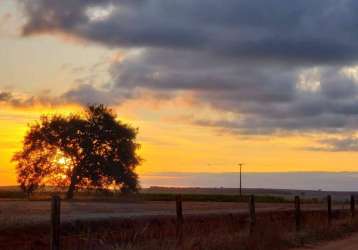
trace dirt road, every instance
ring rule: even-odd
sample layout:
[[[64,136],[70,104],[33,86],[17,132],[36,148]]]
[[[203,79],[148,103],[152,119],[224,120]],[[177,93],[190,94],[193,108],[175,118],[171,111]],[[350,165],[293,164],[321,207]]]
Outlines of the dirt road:
[[[325,243],[321,244],[318,246],[312,247],[312,246],[305,248],[298,249],[301,250],[342,250],[354,250],[358,249],[358,234],[354,234],[344,239],[339,240]]]

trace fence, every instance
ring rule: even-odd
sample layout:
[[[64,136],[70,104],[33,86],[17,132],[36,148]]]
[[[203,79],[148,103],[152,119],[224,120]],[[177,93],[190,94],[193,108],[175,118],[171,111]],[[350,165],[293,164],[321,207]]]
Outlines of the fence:
[[[60,228],[61,200],[59,196],[53,196],[51,206],[51,250],[59,250],[61,246],[60,245],[60,235],[61,233]],[[183,204],[183,200],[181,195],[176,195],[176,233],[178,242],[181,242],[183,235],[183,228],[184,220],[182,202]],[[255,200],[255,196],[251,195],[248,202],[249,222],[249,231],[250,233],[254,232],[256,225],[256,217]],[[302,220],[301,201],[299,196],[294,196],[294,217],[295,227],[296,231],[300,231],[302,226]],[[327,221],[330,226],[333,218],[332,207],[332,198],[329,194],[326,199],[327,205]],[[350,215],[353,219],[355,216],[355,197],[352,195],[350,198]]]

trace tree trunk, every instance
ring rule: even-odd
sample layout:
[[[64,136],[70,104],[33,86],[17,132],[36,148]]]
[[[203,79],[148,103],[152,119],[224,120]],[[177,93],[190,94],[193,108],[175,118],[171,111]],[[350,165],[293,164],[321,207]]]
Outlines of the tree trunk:
[[[72,174],[71,178],[71,182],[68,190],[66,195],[66,199],[70,200],[71,199],[73,198],[76,185],[78,180],[77,177],[77,169],[74,168]]]
[[[73,182],[71,182],[71,183],[68,190],[66,195],[66,199],[71,200],[73,198],[74,194],[74,192],[75,186]]]

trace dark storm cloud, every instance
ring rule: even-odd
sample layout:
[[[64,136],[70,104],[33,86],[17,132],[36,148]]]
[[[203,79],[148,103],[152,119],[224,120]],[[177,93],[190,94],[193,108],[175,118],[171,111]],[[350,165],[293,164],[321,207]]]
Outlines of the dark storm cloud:
[[[174,92],[178,90],[194,91],[198,99],[211,105],[214,109],[232,112],[241,115],[241,119],[232,121],[220,120],[216,121],[208,120],[191,120],[196,124],[212,126],[248,133],[269,133],[287,130],[307,131],[318,130],[332,131],[342,129],[355,129],[358,125],[358,117],[357,84],[354,79],[350,78],[342,73],[339,67],[327,66],[316,69],[319,74],[319,84],[316,89],[304,89],[299,83],[301,74],[310,81],[310,68],[306,73],[307,68],[295,67],[272,64],[259,64],[239,62],[234,63],[216,57],[208,53],[195,53],[162,49],[152,49],[141,54],[129,58],[120,63],[112,65],[112,78],[118,89],[129,89],[133,91],[143,88],[158,91]]]
[[[297,70],[288,66],[262,65],[258,68],[256,64],[238,61],[234,62],[219,58],[209,53],[199,52],[169,50],[165,49],[153,49],[131,56],[122,62],[113,64],[111,68],[112,80],[121,88],[146,88],[171,91],[180,89],[181,90],[197,91],[209,94],[219,93],[229,94],[235,93],[233,98],[243,100],[248,100],[254,98],[276,102],[289,101],[294,97],[295,77],[293,73]]]
[[[356,13],[358,3],[353,0],[348,1],[322,0],[315,1],[307,0],[296,1],[272,0],[261,1],[255,0],[227,0],[223,3],[216,0],[183,0],[177,1],[155,0],[139,1],[117,0],[105,0],[101,1],[89,0],[36,0],[18,0],[24,3],[25,9],[28,16],[28,21],[23,30],[25,35],[29,35],[44,32],[63,32],[110,46],[173,48],[180,49],[209,50],[223,56],[247,59],[295,61],[305,63],[331,63],[356,61],[358,49],[356,27],[358,20]]]
[[[121,102],[125,96],[125,94],[120,92],[117,90],[100,89],[93,86],[89,84],[82,84],[68,91],[61,96],[61,99],[68,102],[77,103],[84,105],[94,104],[98,104],[113,105],[117,104]]]
[[[358,14],[358,2],[353,0],[305,0],[297,1],[275,0],[228,0],[224,2],[215,0],[183,0],[177,1],[155,0],[76,0],[36,0],[19,0],[23,6],[28,19],[23,28],[23,35],[34,35],[38,33],[58,33],[70,35],[109,47],[126,49],[137,53],[127,53],[120,62],[113,62],[110,68],[111,82],[106,89],[98,89],[86,83],[63,94],[62,99],[82,103],[90,101],[117,104],[126,99],[138,97],[137,92],[143,90],[150,91],[166,98],[185,92],[193,92],[199,103],[204,103],[221,112],[231,112],[239,118],[230,120],[220,119],[214,120],[198,118],[188,120],[194,123],[249,134],[284,132],[291,131],[311,131],[340,132],[344,130],[355,131],[358,127],[358,69],[347,74],[341,70],[345,67],[350,67],[358,63]]]

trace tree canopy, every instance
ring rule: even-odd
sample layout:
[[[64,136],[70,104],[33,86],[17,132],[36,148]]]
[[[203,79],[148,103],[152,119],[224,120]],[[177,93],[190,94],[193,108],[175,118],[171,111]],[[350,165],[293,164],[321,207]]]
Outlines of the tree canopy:
[[[16,163],[17,179],[22,189],[29,195],[40,186],[49,185],[68,187],[67,198],[72,199],[75,189],[82,188],[90,188],[107,189],[111,187],[118,187],[123,192],[130,192],[137,191],[139,187],[138,177],[135,171],[136,166],[140,163],[140,159],[136,152],[140,145],[136,142],[137,130],[117,120],[115,115],[108,107],[101,105],[91,105],[86,108],[83,114],[64,116],[60,115],[44,116],[30,127],[24,139],[22,150],[14,155],[13,159]]]

